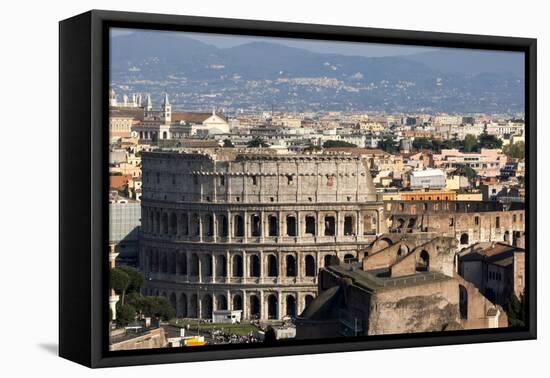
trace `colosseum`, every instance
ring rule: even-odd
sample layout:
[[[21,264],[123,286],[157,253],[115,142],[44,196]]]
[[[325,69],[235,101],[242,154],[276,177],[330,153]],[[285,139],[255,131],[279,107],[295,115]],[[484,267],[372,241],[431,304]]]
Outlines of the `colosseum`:
[[[318,154],[314,155],[283,155],[254,153],[232,149],[221,149],[213,153],[156,152],[142,153],[143,184],[142,207],[142,227],[140,241],[140,268],[148,277],[146,294],[167,296],[180,317],[211,318],[212,311],[220,309],[243,310],[243,319],[280,320],[286,315],[296,316],[315,298],[317,291],[317,272],[335,256],[344,261],[361,259],[361,251],[385,230],[384,206],[375,191],[366,161],[356,156]]]

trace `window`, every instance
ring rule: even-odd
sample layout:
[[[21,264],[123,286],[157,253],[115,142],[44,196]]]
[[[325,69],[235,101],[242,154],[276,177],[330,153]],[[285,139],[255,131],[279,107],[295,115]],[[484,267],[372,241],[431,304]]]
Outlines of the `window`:
[[[324,235],[327,236],[335,236],[336,231],[335,226],[335,217],[333,216],[326,216],[325,219],[325,224]]]
[[[220,176],[219,179],[219,184],[220,186],[224,186],[225,184],[225,176]]]
[[[496,228],[500,228],[500,218],[498,215],[495,220],[495,226]]]
[[[257,184],[257,178],[256,176],[252,176],[252,185],[256,186]]]
[[[479,216],[475,216],[474,221],[475,219],[475,224],[477,227],[480,223],[480,219]]]
[[[286,226],[287,236],[296,236],[296,219],[294,215],[288,215],[286,218]]]
[[[287,183],[288,185],[292,185],[293,183],[293,176],[291,175],[287,175]]]
[[[269,228],[268,232],[268,236],[278,236],[278,221],[277,216],[273,215],[269,215],[268,218],[268,228]]]
[[[306,226],[305,227],[305,232],[306,234],[315,235],[316,231],[315,217],[313,216],[306,216],[305,219]]]

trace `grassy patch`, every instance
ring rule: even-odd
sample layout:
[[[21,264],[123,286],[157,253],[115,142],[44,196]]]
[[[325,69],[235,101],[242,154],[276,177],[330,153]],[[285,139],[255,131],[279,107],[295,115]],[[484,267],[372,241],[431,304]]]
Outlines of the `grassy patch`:
[[[187,328],[189,324],[189,330],[194,332],[198,329],[202,331],[209,331],[220,330],[229,333],[235,334],[241,336],[248,335],[250,332],[258,330],[255,326],[248,323],[233,324],[221,323],[201,323],[198,325],[196,320],[178,319],[174,319],[170,321],[171,325],[182,328]]]

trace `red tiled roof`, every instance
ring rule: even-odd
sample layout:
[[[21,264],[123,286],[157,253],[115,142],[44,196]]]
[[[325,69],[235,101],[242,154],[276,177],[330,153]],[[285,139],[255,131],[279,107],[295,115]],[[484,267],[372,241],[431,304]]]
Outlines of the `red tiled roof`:
[[[123,189],[128,183],[132,178],[132,175],[111,175],[109,179],[110,184],[110,188],[117,189]]]

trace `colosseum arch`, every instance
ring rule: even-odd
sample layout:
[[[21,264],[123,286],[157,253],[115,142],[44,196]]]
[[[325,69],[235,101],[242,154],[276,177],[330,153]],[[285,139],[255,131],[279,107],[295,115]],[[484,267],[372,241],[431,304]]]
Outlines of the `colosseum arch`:
[[[161,222],[161,234],[168,234],[169,229],[168,226],[168,217],[167,213],[162,213]]]
[[[214,235],[214,220],[212,215],[210,214],[206,214],[205,217],[205,227],[204,225],[205,231],[205,236],[206,236],[210,237]]]
[[[355,260],[355,256],[353,254],[347,253],[349,254],[345,254],[344,259],[343,259],[345,263],[350,263],[354,261]]]
[[[187,311],[187,297],[185,293],[181,293],[179,297],[177,313],[177,316],[180,317],[184,318],[188,316]]]
[[[155,226],[154,213],[151,208],[147,210],[148,214],[148,230],[150,233],[154,233],[155,231]]]
[[[210,277],[213,275],[212,268],[212,256],[209,254],[205,254],[202,259],[201,264],[201,275],[204,280],[205,278],[206,277]]]
[[[216,276],[219,277],[226,277],[227,275],[227,260],[225,256],[220,254],[221,255],[216,255]]]
[[[243,277],[243,260],[241,255],[235,255],[233,256],[232,265],[233,269],[232,270],[232,276],[235,277]]]
[[[228,225],[227,216],[223,214],[219,214],[218,216],[217,214],[218,232],[218,236],[221,237],[227,237],[228,235]]]
[[[373,214],[365,214],[363,217],[363,235],[375,235],[377,231],[377,227],[376,216]]]
[[[251,228],[250,232],[252,237],[257,237],[261,236],[261,219],[259,215],[257,214],[251,214],[250,217],[250,228]]]
[[[336,220],[335,216],[331,214],[332,215],[326,215],[324,218],[324,235],[327,236],[335,236],[336,234]]]
[[[192,294],[191,297],[189,304],[188,312],[188,316],[192,318],[198,318],[199,316],[199,311],[197,294]]]
[[[235,294],[233,297],[232,305],[232,309],[235,310],[243,310],[243,303],[242,296],[239,294]]]
[[[216,297],[216,310],[227,310],[228,308],[227,298],[226,295],[222,294],[218,294]]]
[[[277,319],[278,319],[278,304],[277,295],[273,294],[269,294],[267,298],[268,315],[268,319],[272,320]]]
[[[172,235],[177,235],[178,231],[178,227],[177,216],[175,213],[171,213],[170,216],[169,229],[169,233]]]
[[[156,234],[160,234],[160,214],[159,212],[155,212],[155,216],[154,229]]]
[[[233,236],[236,237],[243,237],[244,235],[244,220],[242,215],[236,214],[233,219],[234,219],[234,232]]]
[[[166,251],[163,251],[161,254],[161,273],[168,273],[168,266],[167,255]]]
[[[285,302],[286,308],[286,314],[287,316],[296,317],[296,299],[294,295],[287,295],[286,298],[286,304]]]
[[[405,220],[402,218],[398,218],[396,219],[395,228],[398,230],[402,230],[405,224]]]
[[[179,252],[177,255],[177,272],[175,273],[182,275],[187,275],[187,257],[185,252]]]
[[[286,235],[290,237],[293,237],[297,235],[297,228],[296,215],[294,214],[288,214],[286,217]]]
[[[286,276],[289,277],[296,277],[297,273],[296,264],[296,260],[294,256],[292,255],[287,255],[285,259],[286,265]]]
[[[305,307],[303,308],[307,308],[311,303],[314,299],[313,295],[307,294],[304,299]]]
[[[273,254],[269,254],[267,258],[268,269],[268,276],[271,277],[277,277],[278,275],[278,263],[277,258],[278,257]]]
[[[328,254],[323,257],[324,267],[328,267],[332,264],[331,263],[333,256],[337,256],[333,254]]]
[[[252,277],[260,277],[261,272],[260,271],[260,259],[258,255],[254,254],[249,256],[249,276]]]
[[[212,318],[213,306],[213,300],[211,295],[210,294],[206,294],[202,297],[201,302],[201,318],[206,319],[210,319]]]
[[[269,215],[268,216],[268,236],[275,237],[273,236],[278,236],[279,232],[278,218],[277,215],[271,214]]]
[[[168,253],[168,272],[171,274],[176,274],[177,263],[176,262],[177,257],[176,252],[172,251]]]
[[[308,235],[315,236],[316,234],[316,219],[314,215],[306,215],[305,218],[305,234]]]
[[[196,253],[192,253],[194,254],[191,254],[189,271],[189,275],[195,277],[197,277],[199,274],[199,269],[200,265],[199,263],[199,259]]]
[[[416,272],[425,272],[429,271],[429,262],[430,258],[429,254],[426,250],[422,250],[418,256],[416,263],[416,267],[415,268]]]
[[[344,219],[344,235],[349,236],[356,235],[355,219],[355,215],[351,214],[345,214]]]
[[[193,236],[200,236],[201,234],[201,223],[200,216],[197,214],[193,214],[191,219],[192,235]]]
[[[315,258],[311,255],[306,255],[304,259],[305,271],[305,276],[309,277],[313,277],[316,275],[315,262]]]
[[[261,306],[259,296],[253,293],[250,297],[250,316],[251,318],[260,317],[261,315]]]
[[[183,213],[180,217],[180,223],[179,221],[180,227],[180,234],[184,236],[187,236],[189,232],[188,225],[189,227],[189,222],[187,213]]]

